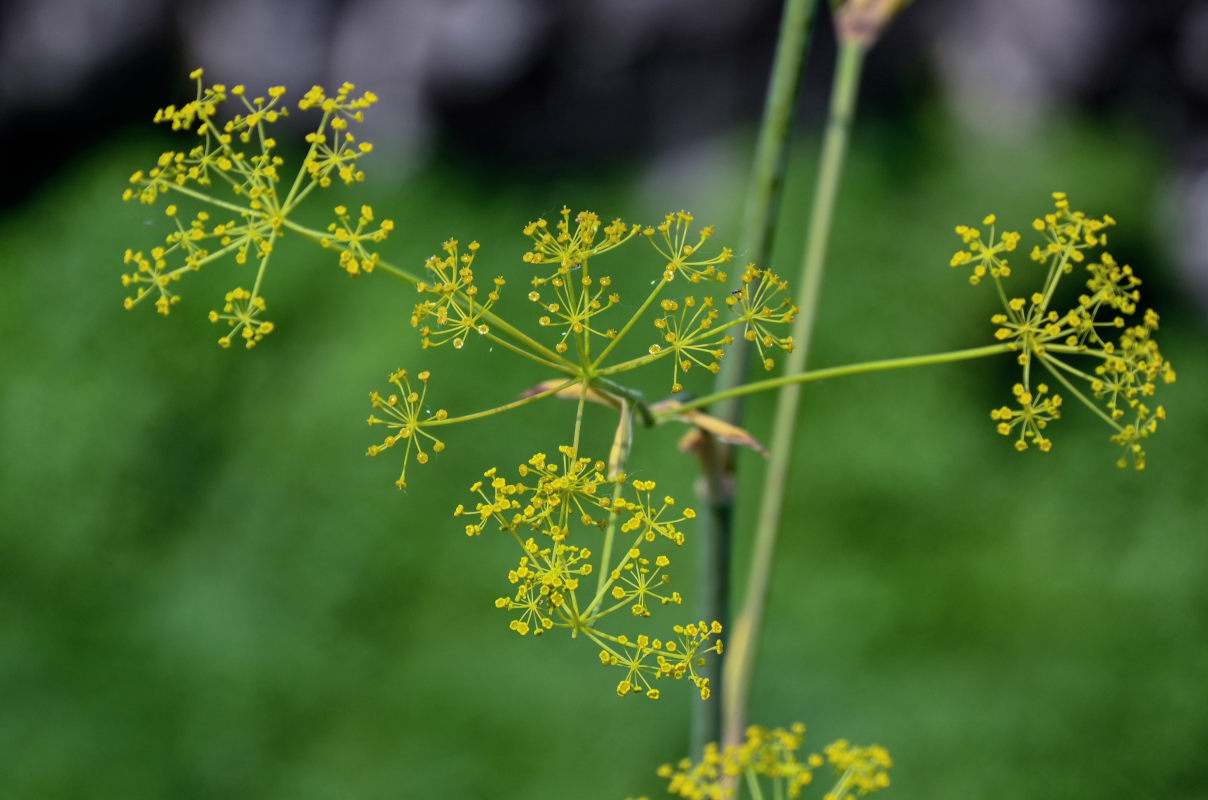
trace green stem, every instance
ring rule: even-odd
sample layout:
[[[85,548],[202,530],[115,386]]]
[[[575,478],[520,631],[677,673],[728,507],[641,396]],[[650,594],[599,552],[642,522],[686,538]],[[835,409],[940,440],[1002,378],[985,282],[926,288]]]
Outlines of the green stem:
[[[836,69],[830,109],[807,235],[802,270],[802,282],[797,295],[799,309],[792,331],[794,350],[787,361],[789,371],[799,363],[803,369],[807,359],[816,316],[826,254],[840,180],[854,114],[860,75],[866,51],[861,45],[847,43],[841,46]]]
[[[298,194],[304,178],[309,173],[306,165],[314,155],[322,136],[326,138],[326,127],[332,112],[325,112],[311,142],[306,155],[303,159],[292,185],[282,205],[284,214],[288,214],[318,182],[312,180],[301,197]]]
[[[536,341],[499,317],[492,312],[488,311],[482,314],[481,318],[488,321],[491,327],[498,329],[541,356],[555,368],[568,374],[579,374],[579,368],[564,357]],[[341,246],[328,233],[307,227],[286,218],[282,221],[284,225],[302,236],[318,243],[328,239],[333,249],[337,249]],[[379,260],[375,267],[397,278],[413,285],[418,284],[422,280],[409,271],[393,265],[385,260]]]
[[[628,372],[645,366],[670,355],[678,355],[678,350],[674,347],[666,347],[655,352],[640,356],[602,368],[593,368],[595,375],[609,375]],[[731,328],[745,323],[742,318],[734,318],[715,327],[702,331],[699,335],[695,335],[686,339],[681,343],[685,347],[703,339],[714,339],[720,334]],[[736,349],[741,344],[746,346],[747,342],[743,337],[739,336],[734,346]],[[722,362],[723,366],[729,359],[728,355]]]
[[[616,507],[622,496],[624,484],[619,478],[624,474],[632,448],[632,438],[633,418],[636,412],[636,406],[631,402],[624,400],[622,405],[618,427],[610,455],[609,478],[615,480],[610,508],[611,511],[601,551],[596,596],[588,610],[589,614],[602,598],[608,583],[611,566],[611,552],[620,521],[620,514],[616,512]]]
[[[489,341],[496,343],[520,356],[532,361],[553,371],[560,372],[570,375],[577,375],[574,369],[564,364],[552,362],[537,355],[503,338],[496,335],[489,329],[485,336]]]
[[[579,446],[584,407],[585,407],[588,386],[584,381],[580,386],[579,398],[577,404],[576,416],[573,441],[572,446],[576,455],[579,453]]]
[[[637,369],[675,352],[672,348],[663,349],[656,353],[636,357],[627,361],[614,364],[610,366],[595,371],[595,375],[604,376],[628,372]]]
[[[752,800],[763,800],[763,794],[756,775],[753,769],[749,768],[745,771],[746,781]]]
[[[443,419],[424,420],[423,427],[432,427],[470,421],[502,413],[553,395],[574,384],[578,379],[571,379],[539,393],[525,397],[504,405],[456,417],[448,417]]]
[[[1069,260],[1069,250],[1063,250],[1059,261],[1056,261],[1050,271],[1046,284],[1044,295],[1041,307],[1047,309],[1057,286],[1060,280],[1061,276],[1065,274],[1065,267]]]
[[[1065,365],[1060,361],[1041,356],[1041,362],[1076,398],[1118,432],[1122,431],[1120,424],[1076,388],[1056,367]]]
[[[600,566],[597,582],[596,594],[588,608],[588,613],[593,612],[603,595],[608,583],[610,570],[611,553],[619,520],[619,514],[613,512],[605,532],[604,541],[601,548]],[[614,486],[612,498],[613,509],[621,498],[623,490],[623,483],[617,482]]]
[[[1101,349],[1091,349],[1084,345],[1064,345],[1045,343],[1045,351],[1077,355],[1082,355],[1104,359],[1108,359],[1112,356]],[[1089,381],[1091,376],[1086,376]]]
[[[743,606],[731,630],[727,663],[723,679],[723,734],[725,744],[737,744],[743,736],[754,670],[755,656],[761,628],[794,439],[801,388],[798,382],[781,388],[773,426],[772,447],[766,476]],[[804,373],[816,313],[828,239],[858,91],[860,73],[867,47],[858,43],[846,42],[840,44],[826,132],[807,234],[798,304],[799,311],[791,331],[795,348],[786,361],[787,373]]]
[[[171,191],[186,195],[202,202],[229,210],[242,216],[246,215],[256,218],[266,218],[272,215],[265,211],[258,211],[242,206],[215,198],[186,186],[171,184],[167,186]]]
[[[656,422],[663,422],[687,410],[701,407],[730,398],[817,381],[858,374],[904,368],[955,362],[1013,352],[1011,344],[1005,343],[934,354],[869,361],[790,374],[748,384],[683,403],[674,409],[656,414]]]
[[[251,292],[252,299],[258,297],[263,278],[265,274],[268,262],[272,254],[272,248],[278,235],[277,227],[271,230],[268,242],[269,250],[260,261],[256,277]]]
[[[755,264],[765,265],[769,262],[787,165],[788,141],[818,0],[786,0],[784,7],[747,196],[740,253]],[[698,567],[701,619],[718,621],[729,628],[730,575],[734,506],[733,448],[714,439],[702,451],[702,498],[706,511],[700,518],[701,547]],[[721,655],[707,663],[704,673],[715,693],[711,703],[693,703],[691,752],[699,754],[707,743],[720,740],[724,688],[721,677],[725,659]],[[720,393],[736,387],[747,379],[751,347],[741,336],[724,361],[715,386]],[[742,402],[729,402],[718,415],[735,425],[741,421]]]
[[[1050,353],[1053,352],[1053,347],[1046,344],[1039,356],[1048,362],[1085,381],[1090,384],[1097,380],[1097,378],[1059,359],[1051,357]]]
[[[217,251],[212,252],[211,254],[196,262],[196,267],[187,263],[183,266],[172,270],[169,275],[183,274],[197,269],[217,260],[230,253],[240,249],[244,243],[238,240]]]
[[[585,374],[591,365],[591,359],[590,348],[592,332],[591,293],[590,284],[579,283],[578,288],[579,296],[576,302],[576,309],[581,303],[584,316],[583,331],[577,334],[577,346],[580,368]],[[586,282],[591,280],[589,269],[590,260],[584,260],[581,268],[582,272],[580,277],[581,281]],[[573,291],[574,281],[567,280],[567,289]]]
[[[624,399],[631,405],[641,417],[643,425],[650,428],[655,424],[655,420],[643,393],[602,377],[597,376],[590,381],[597,389]]]
[[[643,540],[643,535],[640,531],[629,546],[619,551],[621,555],[616,566],[603,573],[607,578],[598,585],[596,594],[587,609],[587,614],[591,615],[591,619],[596,619],[617,609],[613,608],[597,613],[597,609],[603,601],[606,593],[614,584],[616,579],[612,577],[614,572],[620,574],[631,561],[631,552],[640,545]]]
[[[280,212],[283,217],[286,216],[299,206],[314,189],[320,185],[316,181],[312,181],[305,186],[302,190],[295,195],[291,194],[291,200]]]
[[[643,315],[647,309],[651,305],[667,283],[665,276],[638,309],[625,324],[619,332],[604,349],[590,366],[593,371],[597,369],[603,361],[620,341]]]
[[[768,87],[744,214],[741,256],[748,261],[764,267],[769,263],[788,159],[788,141],[818,0],[788,0],[785,5],[770,83]],[[744,382],[748,371],[751,348],[745,339],[739,339],[724,361],[716,384],[719,390],[736,386]],[[719,415],[734,423],[740,418],[741,403],[732,403],[725,406]]]

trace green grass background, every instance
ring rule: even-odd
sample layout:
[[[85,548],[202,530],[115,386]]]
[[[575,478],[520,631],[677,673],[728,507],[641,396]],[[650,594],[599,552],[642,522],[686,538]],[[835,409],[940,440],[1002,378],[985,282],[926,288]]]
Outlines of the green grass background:
[[[469,541],[449,514],[483,468],[506,467],[567,440],[574,408],[555,402],[447,431],[448,450],[395,491],[396,457],[365,458],[367,396],[393,367],[432,370],[432,401],[456,415],[506,401],[547,375],[478,340],[461,351],[421,351],[408,321],[414,293],[384,275],[350,282],[326,255],[294,237],[275,254],[265,289],[276,331],[254,352],[220,350],[205,315],[224,291],[252,276],[226,263],[182,283],[183,301],[165,321],[147,307],[122,311],[121,252],[163,236],[163,212],[119,203],[126,177],[168,145],[139,132],[80,158],[0,224],[0,443],[0,798],[614,798],[662,792],[654,768],[685,753],[690,691],[668,686],[661,701],[619,700],[591,645],[557,636],[520,640],[492,604],[516,555],[502,536]],[[1157,147],[1123,125],[1057,118],[1036,138],[1016,145],[976,141],[930,109],[905,120],[860,119],[842,192],[812,361],[820,366],[988,343],[995,297],[946,266],[959,241],[951,228],[992,212],[1024,233],[1058,188],[1089,212],[1117,217],[1111,250],[1143,276],[1145,301],[1164,315],[1159,340],[1181,377],[1160,393],[1170,415],[1141,474],[1118,470],[1106,427],[1074,403],[1052,429],[1054,452],[1018,454],[994,432],[987,412],[1007,399],[1014,372],[1009,358],[847,379],[808,388],[751,713],[769,726],[805,720],[814,748],[840,736],[887,745],[895,758],[893,797],[1200,798],[1208,787],[1208,545],[1205,533],[1205,332],[1170,263],[1178,233],[1157,189],[1167,167]],[[449,235],[481,241],[480,275],[506,274],[504,313],[528,322],[521,226],[566,204],[645,222],[684,206],[734,244],[750,141],[738,135],[690,180],[652,178],[639,166],[614,164],[552,180],[445,158],[399,182],[375,170],[363,188],[332,190],[308,209],[318,225],[335,202],[370,202],[398,223],[386,255],[415,269]],[[796,141],[776,268],[791,275],[798,257],[817,141]],[[670,429],[640,433],[633,470],[688,498],[693,470]],[[609,263],[632,306],[658,262],[617,256]],[[750,526],[762,462],[746,455],[741,525]],[[749,402],[751,429],[766,437],[772,397]],[[603,447],[611,421],[593,412],[587,442]],[[677,579],[691,597],[693,551],[682,553]],[[661,370],[646,387],[657,396],[671,380]]]

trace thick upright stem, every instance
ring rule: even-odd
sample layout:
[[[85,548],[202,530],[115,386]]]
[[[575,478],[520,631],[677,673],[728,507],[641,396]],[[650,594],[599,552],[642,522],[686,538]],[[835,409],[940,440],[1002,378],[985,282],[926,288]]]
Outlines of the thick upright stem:
[[[754,667],[784,497],[802,386],[796,383],[781,388],[774,421],[770,453],[743,607],[732,627],[723,685],[723,723],[725,744],[740,743],[745,726]],[[854,112],[861,68],[867,48],[862,44],[847,42],[840,47],[832,92],[830,109],[807,235],[797,304],[799,309],[792,331],[795,349],[786,360],[786,373],[800,373],[805,369],[818,300],[831,224]]]
[[[764,267],[769,264],[788,160],[788,141],[815,17],[817,0],[787,0],[785,7],[757,145],[752,173],[745,204],[740,255],[743,260]],[[718,391],[744,383],[749,370],[751,347],[745,339],[739,339],[723,361],[716,385]],[[741,415],[741,401],[725,404],[718,415],[736,423]]]
[[[787,143],[816,8],[817,0],[786,0],[746,203],[741,255],[759,264],[768,263],[787,162]],[[734,506],[732,447],[713,439],[705,444],[709,451],[703,455],[700,492],[707,508],[701,519],[701,544],[699,568],[700,619],[720,621],[728,630],[730,599],[730,563]],[[723,685],[721,681],[722,655],[705,667],[715,696],[710,703],[694,703],[691,752],[699,753],[706,743],[720,740]],[[748,369],[750,347],[741,337],[723,364],[714,390],[731,389],[745,381]],[[741,416],[742,400],[729,401],[719,415],[737,425]]]

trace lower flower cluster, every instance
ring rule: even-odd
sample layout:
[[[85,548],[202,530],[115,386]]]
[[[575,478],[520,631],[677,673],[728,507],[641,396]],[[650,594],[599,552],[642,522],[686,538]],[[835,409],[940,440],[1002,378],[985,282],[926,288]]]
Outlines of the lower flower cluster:
[[[887,750],[882,746],[854,747],[844,738],[824,747],[823,752],[797,756],[804,742],[805,726],[796,722],[789,729],[752,726],[747,730],[744,742],[722,748],[715,744],[707,744],[699,762],[687,757],[675,764],[666,764],[659,768],[658,775],[668,780],[667,793],[689,800],[721,800],[735,795],[735,787],[741,779],[753,787],[754,796],[761,797],[761,783],[770,783],[771,796],[778,798],[797,798],[813,783],[817,772],[828,765],[836,781],[823,796],[824,800],[854,800],[890,786],[888,770],[892,767],[892,760]]]
[[[493,467],[470,489],[480,497],[472,509],[460,504],[453,513],[467,518],[466,534],[475,537],[491,525],[512,536],[522,553],[506,577],[513,590],[495,600],[496,607],[511,613],[510,629],[523,636],[538,636],[559,627],[598,645],[601,664],[626,670],[616,689],[620,697],[634,694],[656,699],[661,695],[656,683],[665,679],[691,681],[705,700],[712,694],[708,680],[700,674],[709,654],[722,653],[721,623],[702,621],[673,626],[667,638],[613,633],[602,627],[615,614],[628,609],[628,619],[646,619],[656,607],[682,604],[682,595],[670,588],[670,556],[659,550],[681,546],[686,539],[679,525],[696,517],[692,509],[678,510],[674,497],[655,497],[656,482],[607,475],[605,462],[579,457],[573,447],[560,447],[560,464],[540,452],[518,467],[516,481],[508,481]]]

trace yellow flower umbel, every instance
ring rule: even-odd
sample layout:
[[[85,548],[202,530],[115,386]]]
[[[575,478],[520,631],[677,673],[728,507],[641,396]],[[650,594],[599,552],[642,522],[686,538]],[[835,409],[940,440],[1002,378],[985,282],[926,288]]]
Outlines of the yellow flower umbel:
[[[370,394],[371,405],[386,415],[387,419],[381,419],[371,414],[368,420],[369,426],[384,425],[395,433],[388,434],[381,443],[370,446],[367,452],[368,456],[375,456],[401,442],[405,442],[404,463],[396,485],[400,488],[406,488],[406,469],[413,451],[419,464],[426,464],[430,457],[423,447],[424,439],[429,440],[433,451],[437,453],[444,451],[445,444],[423,428],[447,419],[447,413],[443,408],[433,412],[424,409],[430,372],[420,372],[416,377],[423,385],[422,392],[413,389],[406,371],[401,369],[391,373],[388,379],[399,391],[384,397],[375,391]]]
[[[715,374],[720,371],[720,360],[724,354],[723,346],[733,344],[733,336],[723,333],[712,336],[708,334],[719,314],[711,297],[706,297],[698,304],[695,296],[687,296],[682,303],[667,299],[660,303],[666,315],[654,320],[654,325],[663,335],[665,345],[674,352],[674,365],[672,393],[679,393],[684,388],[679,379],[680,372],[687,372],[695,364],[700,366]],[[653,355],[659,354],[664,348],[657,344],[650,347],[649,352]]]
[[[480,297],[479,288],[474,283],[473,262],[479,248],[478,241],[470,242],[465,253],[460,253],[457,239],[450,239],[442,245],[447,257],[431,256],[424,266],[431,281],[420,281],[415,287],[420,293],[435,296],[435,300],[423,299],[416,305],[411,318],[411,325],[419,329],[422,339],[422,346],[426,348],[452,342],[454,349],[460,349],[470,333],[484,335],[491,329],[482,319],[500,298],[500,292],[505,282],[502,277],[495,277],[493,287],[484,300]]]
[[[564,207],[555,232],[550,232],[546,220],[540,219],[525,226],[524,233],[533,240],[532,250],[524,254],[523,259],[528,263],[558,265],[553,273],[535,276],[532,280],[533,289],[527,297],[547,312],[538,319],[540,325],[562,331],[554,350],[560,354],[567,352],[571,340],[583,348],[591,336],[614,338],[618,333],[612,328],[601,330],[593,327],[593,319],[619,302],[619,294],[607,291],[611,285],[611,277],[592,278],[588,265],[589,259],[623,245],[640,231],[618,219],[603,228],[604,238],[597,243],[602,223],[597,215],[589,211],[579,212],[575,218],[576,226],[572,233],[570,226],[570,208]],[[546,286],[553,287],[554,299],[543,299],[539,290]]]
[[[339,265],[352,277],[372,273],[380,261],[379,253],[368,250],[367,244],[378,244],[384,241],[395,226],[390,219],[383,220],[376,228],[370,227],[374,221],[374,212],[370,205],[362,205],[355,229],[351,224],[347,208],[341,205],[334,208],[338,220],[328,225],[328,232],[332,235],[319,240],[322,247],[329,248],[335,246],[339,249]]]
[[[555,225],[555,231],[551,232],[545,218],[525,225],[524,234],[533,240],[532,249],[523,256],[524,262],[534,264],[556,264],[559,268],[558,274],[565,275],[571,270],[583,264],[589,259],[622,245],[639,232],[638,228],[630,226],[618,219],[603,228],[604,237],[597,242],[603,224],[598,215],[589,211],[582,211],[575,215],[575,230],[571,231],[570,222],[571,208],[563,206],[560,213],[562,218]],[[542,284],[550,278],[542,278]]]
[[[951,258],[951,267],[971,266],[970,283],[977,284],[988,276],[995,285],[1004,310],[991,318],[997,339],[1008,344],[1022,368],[1022,379],[1013,389],[1019,409],[1004,406],[990,413],[1002,435],[1017,433],[1016,448],[1023,451],[1033,444],[1047,452],[1052,443],[1042,432],[1047,423],[1059,417],[1061,395],[1049,395],[1046,383],[1033,384],[1033,366],[1039,364],[1068,392],[1107,422],[1114,429],[1110,440],[1126,449],[1117,464],[1143,469],[1146,461],[1141,442],[1155,432],[1166,411],[1161,405],[1151,405],[1158,382],[1173,383],[1176,375],[1151,336],[1158,326],[1158,314],[1148,309],[1137,323],[1126,320],[1137,311],[1140,281],[1129,266],[1121,265],[1106,251],[1106,229],[1116,223],[1111,217],[1093,218],[1071,208],[1065,193],[1056,192],[1055,210],[1033,221],[1033,229],[1043,236],[1044,244],[1033,247],[1030,258],[1047,271],[1041,287],[1026,297],[1009,295],[1005,281],[1013,274],[1006,256],[1015,250],[1021,238],[1016,232],[1004,232],[996,238],[994,214],[982,220],[991,229],[984,240],[980,229],[962,225],[955,229],[966,246]],[[1062,311],[1054,307],[1059,282],[1081,265],[1085,271],[1084,288],[1071,308]]]
[[[765,369],[771,370],[775,362],[766,352],[774,347],[790,353],[793,348],[793,337],[774,334],[769,326],[792,324],[797,310],[787,296],[787,282],[768,270],[759,269],[752,264],[746,266],[742,278],[742,287],[731,293],[726,302],[739,316],[745,327],[744,337],[755,344]]]
[[[824,796],[824,800],[853,800],[890,786],[888,771],[892,766],[892,760],[886,748],[877,745],[855,748],[844,738],[827,746],[824,750],[827,762],[838,777],[835,786]]]
[[[805,725],[796,722],[790,729],[750,726],[743,743],[721,749],[715,744],[707,745],[699,762],[686,758],[675,764],[664,765],[658,769],[659,776],[669,780],[668,793],[690,800],[717,800],[735,796],[734,785],[744,779],[755,797],[764,797],[762,785],[771,783],[771,798],[797,798],[814,782],[815,773],[825,765],[830,765],[836,778],[834,785],[824,796],[825,800],[854,800],[890,786],[888,771],[892,766],[892,759],[883,747],[852,748],[846,740],[839,740],[824,748],[824,755],[813,753],[799,759],[797,753],[804,743]]]
[[[643,231],[655,249],[668,260],[663,272],[666,280],[673,280],[676,275],[682,275],[695,284],[706,280],[721,282],[726,280],[726,273],[717,269],[718,264],[730,262],[733,252],[725,246],[718,255],[710,257],[699,256],[700,249],[715,232],[711,225],[701,230],[695,243],[689,241],[690,230],[694,217],[689,212],[681,211],[665,215],[664,221],[654,228],[648,228]]]
[[[219,339],[219,345],[225,348],[230,346],[233,337],[242,337],[246,348],[250,349],[266,335],[272,331],[274,326],[272,322],[259,320],[258,315],[266,310],[266,304],[263,297],[253,297],[250,292],[241,286],[226,294],[222,312],[213,309],[208,316],[213,323],[224,322],[230,327],[230,331]]]
[[[511,483],[492,468],[470,489],[480,497],[472,510],[460,504],[454,514],[470,518],[464,529],[469,536],[478,536],[490,522],[511,536],[521,550],[519,560],[506,577],[515,590],[497,599],[495,605],[513,615],[508,626],[521,635],[539,635],[556,628],[566,629],[576,638],[581,634],[598,646],[602,664],[626,670],[616,690],[621,697],[635,692],[657,700],[661,691],[653,684],[662,679],[688,679],[706,700],[712,691],[708,681],[698,673],[708,653],[721,653],[720,623],[699,622],[673,626],[667,639],[607,633],[599,625],[613,614],[628,609],[631,618],[650,618],[653,607],[682,604],[682,596],[669,588],[671,558],[656,549],[661,545],[681,546],[686,539],[679,526],[696,515],[690,508],[678,512],[673,497],[654,498],[654,481],[629,480],[623,475],[607,477],[605,463],[577,456],[573,446],[560,447],[561,464],[550,462],[544,454],[537,454],[518,467],[519,479]],[[613,564],[614,537],[617,533],[628,546]],[[583,585],[592,574],[600,576],[593,586]]]
[[[146,251],[127,249],[124,261],[132,270],[122,276],[123,285],[134,290],[123,302],[128,309],[153,296],[156,310],[165,316],[180,299],[173,286],[187,273],[229,256],[237,265],[258,264],[250,289],[239,288],[227,293],[223,312],[211,312],[210,319],[227,321],[232,330],[218,340],[226,348],[234,337],[243,337],[249,348],[273,329],[272,323],[256,317],[265,307],[262,292],[263,278],[277,241],[290,229],[316,241],[322,237],[289,219],[296,206],[317,186],[329,186],[333,174],[349,183],[364,179],[357,162],[373,148],[347,131],[350,122],[360,122],[364,110],[377,99],[369,92],[354,98],[352,84],[344,84],[333,98],[316,86],[298,103],[300,109],[316,107],[324,112],[316,130],[307,136],[311,148],[291,183],[279,172],[285,161],[275,153],[277,143],[269,128],[287,114],[283,87],[271,87],[264,96],[249,98],[243,86],[204,85],[200,68],[191,74],[197,85],[195,99],[178,108],[172,104],[156,112],[155,122],[169,124],[174,131],[195,132],[199,142],[189,149],[163,152],[150,170],[134,172],[122,198],[150,205],[167,195],[175,201],[164,209],[174,226],[159,245]],[[341,265],[351,274],[371,271],[377,258],[365,249],[365,242],[381,242],[393,226],[388,219],[369,232],[364,228],[373,218],[372,210],[364,206],[360,225],[352,230],[339,210],[343,228],[331,228],[341,249]],[[225,122],[219,122],[220,108],[232,98],[242,109]],[[179,214],[177,203],[189,202],[202,206],[188,221]]]

